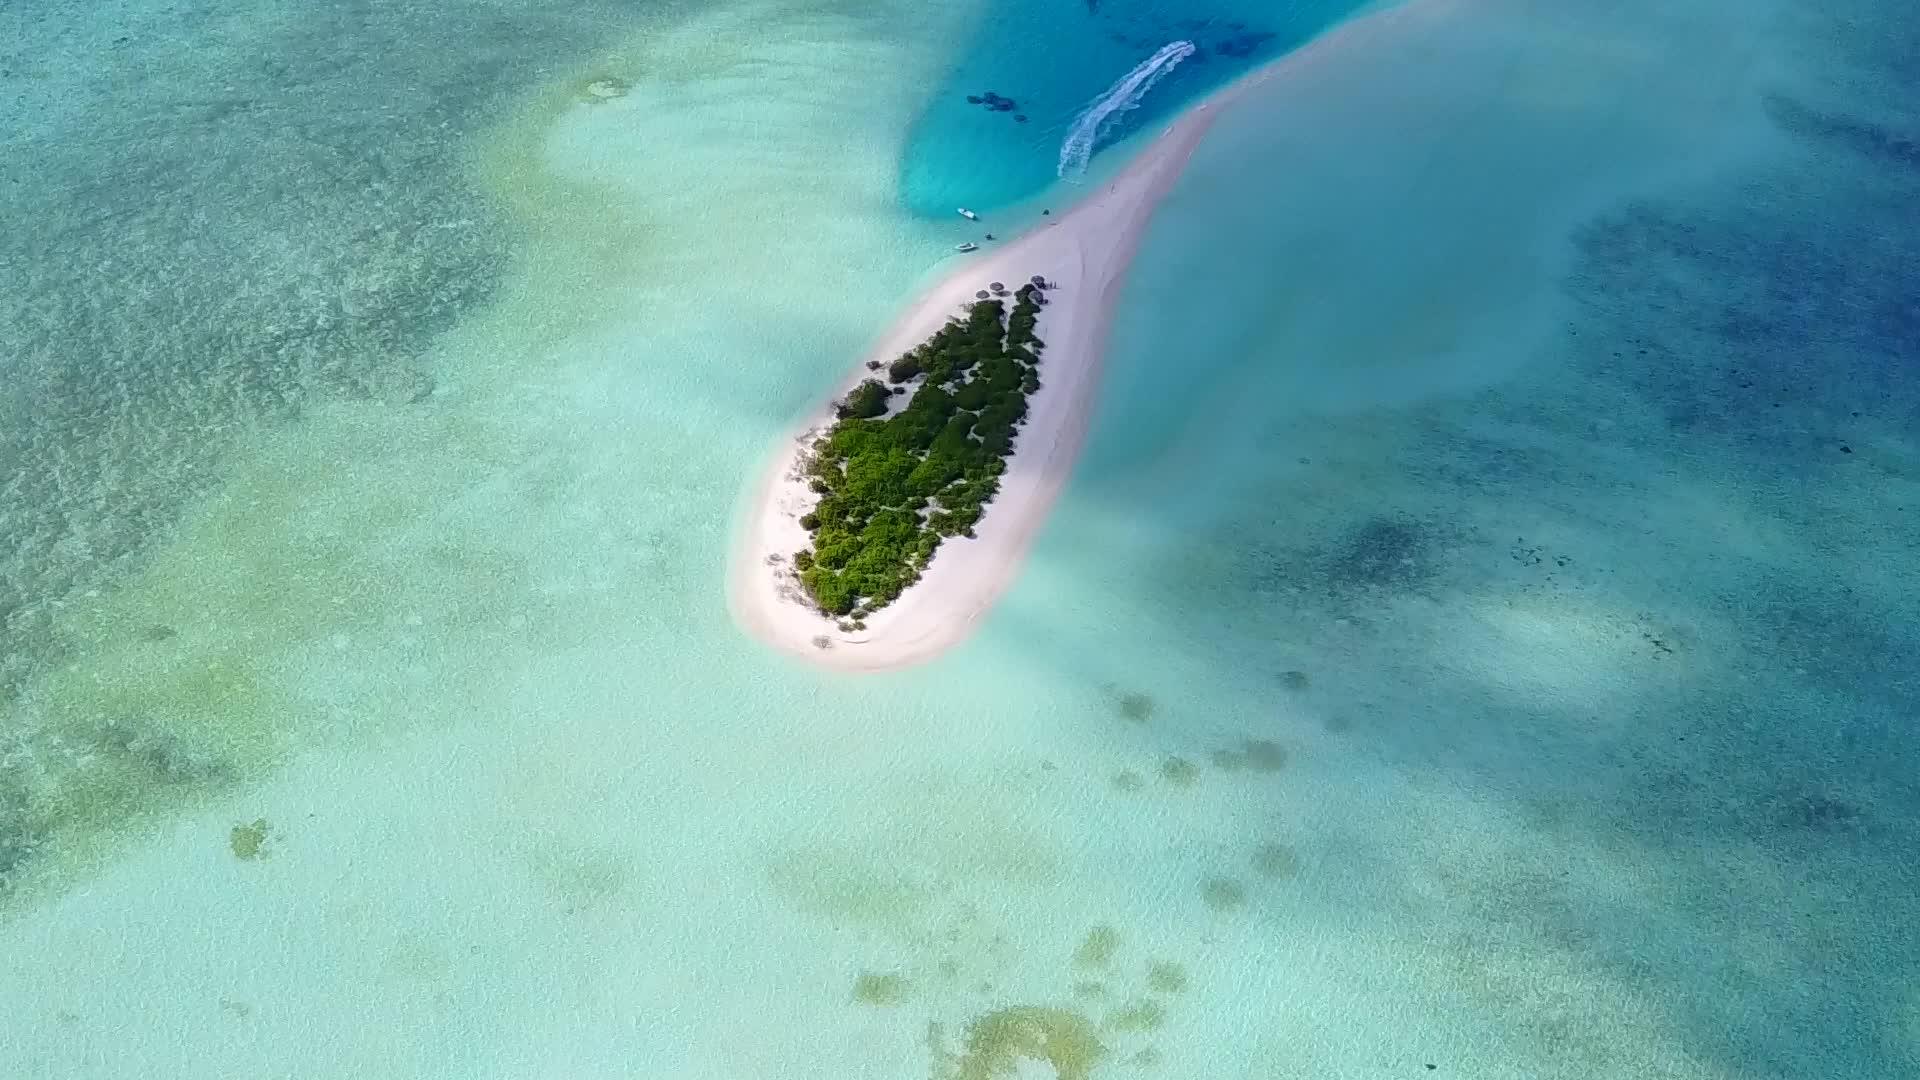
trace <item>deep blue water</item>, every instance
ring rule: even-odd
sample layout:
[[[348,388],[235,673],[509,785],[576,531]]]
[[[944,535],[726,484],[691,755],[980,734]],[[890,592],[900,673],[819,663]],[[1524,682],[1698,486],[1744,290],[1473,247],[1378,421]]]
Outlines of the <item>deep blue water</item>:
[[[927,216],[950,216],[958,206],[987,210],[1027,198],[1055,180],[1059,148],[1076,117],[1114,82],[1170,41],[1189,40],[1198,50],[1153,87],[1139,107],[1121,117],[1100,145],[1109,145],[1141,127],[1169,117],[1183,105],[1249,69],[1293,49],[1362,6],[1357,0],[1276,0],[1230,3],[1181,3],[1162,0],[1057,0],[1044,4],[1001,0],[981,25],[978,35],[934,92],[912,132],[901,162],[900,195],[908,209]],[[1013,100],[1012,109],[997,110],[967,100],[992,93]]]

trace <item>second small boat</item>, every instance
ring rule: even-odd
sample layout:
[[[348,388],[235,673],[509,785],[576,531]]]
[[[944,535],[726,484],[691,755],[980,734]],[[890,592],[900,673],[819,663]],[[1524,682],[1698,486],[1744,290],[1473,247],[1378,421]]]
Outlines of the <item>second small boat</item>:
[[[956,211],[962,216],[970,220],[978,220],[978,216],[973,210],[962,207]]]

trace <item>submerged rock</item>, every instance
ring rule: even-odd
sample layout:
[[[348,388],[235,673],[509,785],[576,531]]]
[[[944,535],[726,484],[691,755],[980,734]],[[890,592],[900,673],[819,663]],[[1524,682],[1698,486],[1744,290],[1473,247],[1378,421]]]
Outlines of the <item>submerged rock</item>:
[[[264,857],[270,853],[269,841],[272,835],[272,827],[266,818],[260,818],[251,823],[235,824],[230,831],[229,846],[235,858],[245,861],[253,861]]]

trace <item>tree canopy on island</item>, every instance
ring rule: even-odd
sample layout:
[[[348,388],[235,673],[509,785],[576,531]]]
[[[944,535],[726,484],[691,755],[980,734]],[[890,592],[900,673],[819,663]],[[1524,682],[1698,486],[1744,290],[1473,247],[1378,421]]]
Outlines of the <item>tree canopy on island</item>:
[[[812,535],[812,547],[793,556],[804,589],[823,613],[857,619],[893,601],[921,576],[944,537],[970,534],[996,492],[1019,427],[1027,415],[1027,397],[1039,389],[1038,354],[1044,345],[1034,334],[1040,300],[1034,284],[1017,290],[1011,315],[999,299],[980,300],[886,368],[889,383],[915,385],[903,409],[887,416],[894,392],[878,379],[866,379],[836,406],[837,423],[814,444],[806,467],[810,485],[821,501],[799,521]]]

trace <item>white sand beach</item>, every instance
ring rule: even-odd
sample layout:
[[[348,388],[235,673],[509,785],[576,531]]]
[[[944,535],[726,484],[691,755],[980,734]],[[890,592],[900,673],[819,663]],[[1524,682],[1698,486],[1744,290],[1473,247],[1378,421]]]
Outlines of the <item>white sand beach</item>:
[[[1430,323],[1448,320],[1449,263],[1512,270],[1511,316],[1530,331],[1478,342],[1460,363],[1430,363],[1438,371],[1497,369],[1496,356],[1527,346],[1543,317],[1536,299],[1572,224],[1626,192],[1710,166],[1752,139],[1725,87],[1743,84],[1752,61],[1743,49],[1729,52],[1709,78],[1636,41],[1599,40],[1587,20],[1567,15],[1485,13],[1498,32],[1488,40],[1464,14],[1481,6],[1456,0],[1426,0],[1372,12],[1224,88],[1184,113],[1123,169],[1072,209],[1011,242],[964,264],[906,309],[839,389],[838,397],[867,374],[866,360],[889,361],[922,340],[991,280],[1017,284],[1038,273],[1058,285],[1040,319],[1044,378],[996,499],[989,504],[975,538],[944,542],[923,579],[856,633],[843,633],[802,601],[784,561],[808,542],[796,519],[814,500],[797,476],[796,457],[832,417],[827,404],[787,437],[751,503],[729,580],[736,622],[772,646],[835,670],[878,671],[924,662],[964,639],[1018,574],[1023,557],[1070,474],[1089,422],[1113,311],[1145,227],[1215,122],[1252,88],[1271,82],[1289,106],[1271,121],[1319,147],[1274,177],[1274,197],[1318,237],[1299,267],[1323,302],[1298,312],[1302,354],[1348,358],[1322,376],[1340,383],[1342,370],[1389,398],[1399,377],[1372,368],[1424,362],[1467,348],[1464,338],[1447,347]],[[1587,114],[1613,100],[1604,72],[1628,67],[1657,82],[1668,103],[1658,120],[1625,127],[1605,112],[1594,122]],[[1561,146],[1561,120],[1609,124],[1605,139]],[[1421,92],[1415,79],[1378,81],[1370,75],[1397,66],[1444,85],[1444,92]],[[1486,133],[1478,125],[1498,107],[1527,119]],[[1367,156],[1325,155],[1351,132]],[[1485,172],[1460,159],[1482,153],[1506,172]],[[1377,310],[1394,317],[1327,320],[1341,312]],[[1436,240],[1412,251],[1403,241],[1425,228]],[[1356,159],[1370,162],[1365,174],[1347,174]],[[1538,62],[1512,60],[1538,49]],[[1434,171],[1455,158],[1453,175]]]
[[[730,602],[737,622],[770,645],[833,669],[876,672],[924,662],[965,639],[1017,575],[1021,561],[1069,476],[1087,429],[1113,309],[1145,225],[1226,101],[1272,71],[1257,72],[1188,110],[1122,170],[1079,203],[1016,239],[966,261],[912,304],[881,337],[835,394],[790,435],[757,487],[729,577]],[[892,604],[868,617],[865,630],[845,633],[806,602],[790,569],[790,556],[810,543],[797,519],[817,501],[801,477],[798,460],[812,441],[832,424],[832,402],[870,374],[866,361],[889,362],[927,338],[993,281],[1016,287],[1038,274],[1051,286],[1036,330],[1047,345],[1041,364],[1042,387],[1032,398],[999,491],[971,538],[953,537],[942,544],[923,577]]]

